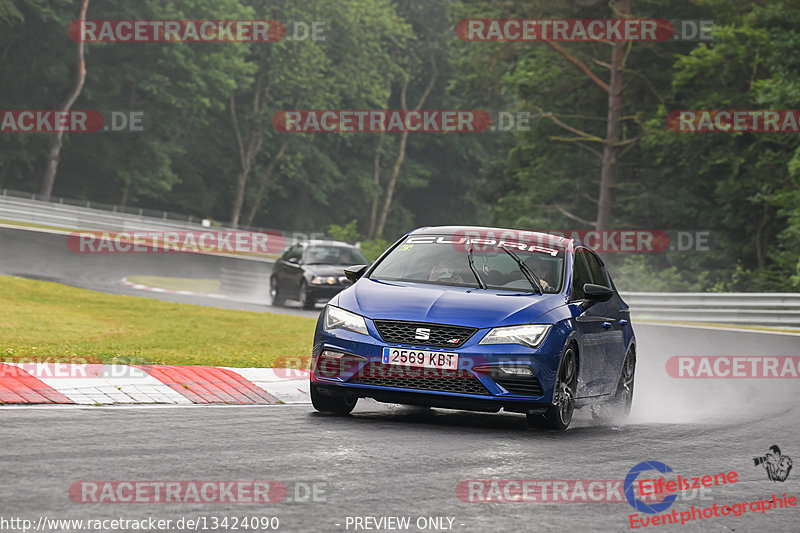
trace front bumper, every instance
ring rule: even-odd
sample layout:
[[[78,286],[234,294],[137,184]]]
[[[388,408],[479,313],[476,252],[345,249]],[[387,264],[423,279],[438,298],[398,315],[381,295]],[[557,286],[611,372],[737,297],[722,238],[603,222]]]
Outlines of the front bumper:
[[[552,403],[554,383],[563,347],[563,332],[554,327],[538,350],[520,345],[481,345],[477,344],[491,328],[481,329],[458,349],[417,345],[389,343],[382,340],[373,322],[367,318],[369,336],[344,330],[325,331],[320,320],[317,325],[312,360],[311,381],[320,393],[356,397],[369,397],[383,402],[495,412],[501,409],[517,412],[538,412]],[[458,370],[445,371],[384,365],[381,360],[384,347],[455,353],[459,355]],[[332,353],[353,356],[332,375],[318,367],[323,351],[328,355]],[[498,370],[502,366],[521,366],[530,368],[533,374],[532,378],[508,375]]]
[[[338,294],[348,286],[338,284],[331,285],[325,284],[309,284],[307,286],[308,295],[315,300],[329,300]]]

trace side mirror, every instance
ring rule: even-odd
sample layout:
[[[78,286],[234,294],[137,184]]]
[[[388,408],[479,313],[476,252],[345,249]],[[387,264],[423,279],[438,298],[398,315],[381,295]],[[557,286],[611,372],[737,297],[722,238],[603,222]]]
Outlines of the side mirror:
[[[603,302],[609,300],[614,294],[613,289],[601,285],[586,283],[583,287],[585,298],[592,301],[599,302]]]
[[[363,276],[369,265],[355,265],[344,269],[344,274],[348,280],[354,283]]]

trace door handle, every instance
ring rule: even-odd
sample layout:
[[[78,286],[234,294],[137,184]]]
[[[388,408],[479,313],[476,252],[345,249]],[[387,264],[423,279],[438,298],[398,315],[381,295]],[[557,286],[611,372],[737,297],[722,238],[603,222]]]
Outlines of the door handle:
[[[602,327],[606,329],[611,328],[612,326],[611,322],[606,321],[602,323]]]
[[[620,326],[625,326],[629,323],[628,320],[624,319],[620,319],[619,322]]]

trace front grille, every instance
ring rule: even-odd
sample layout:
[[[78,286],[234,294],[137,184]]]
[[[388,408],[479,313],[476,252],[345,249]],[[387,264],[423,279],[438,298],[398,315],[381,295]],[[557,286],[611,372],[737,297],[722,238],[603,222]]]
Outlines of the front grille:
[[[480,395],[490,395],[484,385],[467,369],[445,370],[425,368],[415,368],[387,365],[381,363],[371,362],[364,367],[348,381],[349,383],[398,388]]]
[[[376,327],[383,340],[390,343],[423,345],[437,347],[458,347],[464,344],[477,330],[476,328],[425,323],[378,320],[374,320]]]
[[[492,372],[491,376],[494,381],[509,392],[513,394],[536,396],[541,396],[543,393],[541,385],[536,376],[523,376],[503,374],[500,370]]]

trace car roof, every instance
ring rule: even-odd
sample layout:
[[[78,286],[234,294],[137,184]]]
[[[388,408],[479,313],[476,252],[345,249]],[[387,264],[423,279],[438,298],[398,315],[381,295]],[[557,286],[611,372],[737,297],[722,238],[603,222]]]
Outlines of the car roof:
[[[319,240],[315,239],[314,240],[304,241],[297,244],[301,245],[304,248],[311,246],[332,246],[350,248],[354,249],[358,249],[357,247],[349,243],[341,241],[329,240]]]
[[[546,242],[567,247],[572,239],[556,235],[534,231],[508,228],[476,226],[428,226],[418,228],[410,232],[409,235],[453,235],[468,232],[484,235],[493,234],[494,237],[501,236],[505,233],[512,232],[520,234],[527,240],[535,239],[541,242]]]

